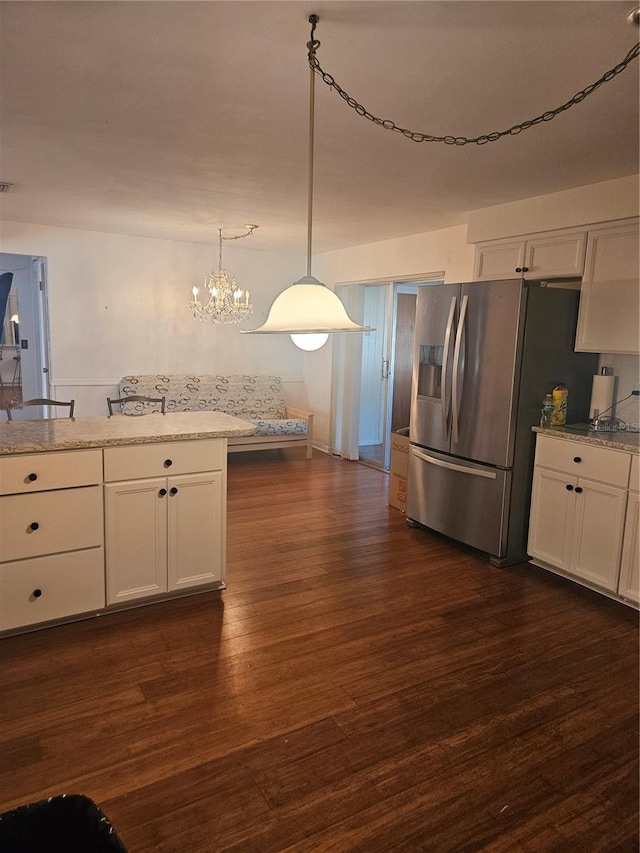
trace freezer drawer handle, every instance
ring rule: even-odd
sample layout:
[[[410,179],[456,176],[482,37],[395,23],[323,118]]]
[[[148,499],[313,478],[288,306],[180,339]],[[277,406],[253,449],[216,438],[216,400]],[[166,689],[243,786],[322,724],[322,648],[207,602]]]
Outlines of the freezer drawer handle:
[[[414,450],[416,457],[430,464],[447,469],[474,476],[477,476],[489,479],[497,479],[497,473],[474,468],[470,468],[441,460],[432,457]]]

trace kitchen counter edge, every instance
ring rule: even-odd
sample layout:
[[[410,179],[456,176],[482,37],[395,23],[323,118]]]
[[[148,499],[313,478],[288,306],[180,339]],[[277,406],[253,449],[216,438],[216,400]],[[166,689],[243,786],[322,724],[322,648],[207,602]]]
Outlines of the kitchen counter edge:
[[[139,444],[250,436],[258,430],[254,423],[223,413],[182,413],[154,414],[138,417],[120,415],[109,417],[17,421],[0,423],[0,457],[16,454],[106,447]]]
[[[635,432],[619,431],[605,433],[571,426],[550,428],[535,426],[531,430],[539,434],[572,441],[605,447],[610,449],[624,451],[636,454],[640,453],[640,433]]]

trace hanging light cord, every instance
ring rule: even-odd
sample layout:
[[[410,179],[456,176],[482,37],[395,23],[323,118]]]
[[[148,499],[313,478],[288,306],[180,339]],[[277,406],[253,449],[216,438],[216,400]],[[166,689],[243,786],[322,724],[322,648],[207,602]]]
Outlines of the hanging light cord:
[[[385,129],[396,132],[415,142],[441,142],[446,144],[462,146],[471,143],[480,145],[495,141],[505,136],[514,136],[540,123],[549,121],[576,104],[580,103],[602,85],[617,76],[635,59],[640,55],[640,43],[636,43],[621,62],[605,73],[595,82],[587,86],[562,105],[545,112],[534,118],[517,124],[506,130],[493,132],[475,137],[455,136],[436,136],[399,127],[393,120],[379,118],[374,115],[346,92],[336,81],[333,76],[324,71],[317,58],[316,53],[321,43],[314,36],[318,19],[318,15],[311,15],[308,22],[312,24],[310,41],[307,43],[309,64],[313,72],[318,73],[322,79],[329,87],[337,92],[344,101],[360,115]]]
[[[315,119],[315,70],[310,61],[310,86],[309,109],[308,150],[308,205],[307,228],[307,259],[306,274],[307,278],[311,279],[312,235],[313,203],[313,187]],[[311,39],[307,44],[310,57],[320,43],[314,40],[313,36],[316,25],[319,19],[317,15],[311,15],[308,21],[312,24],[311,33]]]

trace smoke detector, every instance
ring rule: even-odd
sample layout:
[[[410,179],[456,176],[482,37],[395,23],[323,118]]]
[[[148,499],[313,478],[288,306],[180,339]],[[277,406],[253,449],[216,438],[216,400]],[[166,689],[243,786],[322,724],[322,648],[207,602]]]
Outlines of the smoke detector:
[[[15,184],[7,182],[1,181],[0,182],[0,193],[7,193],[13,191]]]

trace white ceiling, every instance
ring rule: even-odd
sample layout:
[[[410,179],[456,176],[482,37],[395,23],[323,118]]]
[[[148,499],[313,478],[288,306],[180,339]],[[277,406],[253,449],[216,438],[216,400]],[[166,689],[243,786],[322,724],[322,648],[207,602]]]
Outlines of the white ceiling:
[[[638,39],[638,28],[626,21],[634,2],[472,0],[347,2],[323,0],[204,2],[14,2],[0,3],[1,89],[0,180],[16,183],[14,192],[0,196],[1,218],[189,241],[216,242],[218,228],[239,229],[248,221],[261,227],[242,247],[304,254],[306,248],[309,13],[318,13],[319,63],[374,114],[431,135],[476,135],[509,127],[561,104],[619,62]],[[623,176],[638,172],[638,61],[574,108],[519,135],[481,146],[415,143],[362,119],[317,77],[314,231],[314,251],[320,252],[459,224],[468,210]]]

